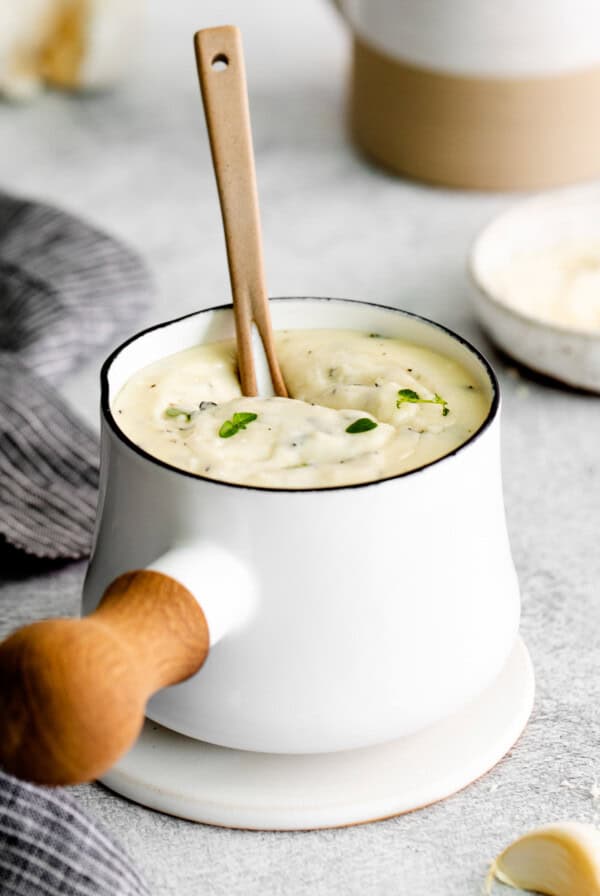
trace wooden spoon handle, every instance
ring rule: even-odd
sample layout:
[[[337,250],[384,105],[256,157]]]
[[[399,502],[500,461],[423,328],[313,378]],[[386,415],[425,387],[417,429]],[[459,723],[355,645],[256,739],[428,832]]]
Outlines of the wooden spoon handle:
[[[96,611],[85,619],[56,619],[35,623],[15,632],[0,644],[0,717],[3,731],[0,740],[0,765],[10,773],[33,782],[50,785],[74,784],[93,779],[103,773],[133,744],[141,729],[147,699],[157,690],[190,677],[201,667],[208,653],[209,637],[205,616],[192,594],[173,578],[152,570],[123,574],[110,585]]]
[[[199,77],[222,213],[234,307],[241,386],[244,395],[257,395],[257,387],[251,344],[251,324],[254,319],[264,346],[276,395],[287,397],[287,392],[275,353],[265,280],[259,210],[241,33],[235,26],[224,26],[200,31],[195,34],[195,47]]]

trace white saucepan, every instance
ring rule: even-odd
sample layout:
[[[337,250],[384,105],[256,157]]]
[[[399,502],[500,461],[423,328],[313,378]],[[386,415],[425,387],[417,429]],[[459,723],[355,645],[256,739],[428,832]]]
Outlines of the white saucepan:
[[[89,699],[113,729],[115,708],[135,678],[149,678],[140,712],[150,691],[190,674],[209,651],[202,669],[182,683],[159,690],[146,707],[147,716],[181,733],[220,745],[254,751],[306,753],[352,749],[407,735],[450,715],[482,691],[498,676],[514,645],[519,623],[519,591],[506,531],[500,468],[498,383],[492,369],[476,349],[444,327],[408,313],[371,304],[340,300],[297,298],[271,301],[274,328],[349,328],[413,341],[461,362],[489,397],[489,412],[482,426],[456,451],[422,468],[377,482],[304,491],[253,487],[214,481],[176,469],[144,452],[122,433],[110,407],[115,395],[134,372],[162,357],[203,342],[234,337],[230,306],[202,311],[136,335],[113,353],[102,369],[102,460],[97,532],[83,596],[83,613],[91,614],[116,578],[134,570],[146,570],[145,589],[160,585],[156,598],[147,593],[144,605],[113,595],[104,608],[74,627],[96,623],[89,650],[105,639],[103,682],[110,678],[106,657],[117,649],[108,638],[110,612],[119,644],[119,688]],[[190,626],[177,630],[178,621],[167,614],[156,625],[166,581],[182,588],[181,599],[192,615]],[[199,646],[196,665],[165,672],[184,641],[193,656],[196,625],[210,642]],[[91,764],[71,777],[99,774],[103,763]],[[104,766],[129,744],[124,742],[103,760]],[[159,642],[171,639],[170,656],[163,656]],[[122,729],[128,728],[128,704],[124,704]],[[97,672],[89,689],[101,688]],[[79,674],[87,682],[87,665]]]

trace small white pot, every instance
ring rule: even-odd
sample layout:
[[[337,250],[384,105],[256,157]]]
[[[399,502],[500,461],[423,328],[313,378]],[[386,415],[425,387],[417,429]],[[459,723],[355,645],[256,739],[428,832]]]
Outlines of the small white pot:
[[[462,362],[490,396],[490,412],[480,430],[455,452],[416,471],[369,484],[298,491],[241,486],[213,481],[175,469],[134,445],[120,430],[109,408],[116,393],[135,371],[161,357],[200,343],[234,336],[230,307],[207,310],[146,330],[115,351],[102,370],[102,451],[99,523],[84,592],[84,612],[93,611],[109,583],[125,571],[148,566],[176,577],[195,594],[205,613],[211,636],[210,656],[200,672],[184,683],[158,692],[149,705],[149,717],[187,735],[224,746],[267,752],[321,752],[361,747],[409,734],[449,715],[480,692],[499,674],[514,644],[519,623],[519,592],[506,532],[500,472],[498,383],[488,364],[472,346],[439,325],[398,310],[344,300],[290,299],[271,301],[275,328],[350,328],[414,341]]]

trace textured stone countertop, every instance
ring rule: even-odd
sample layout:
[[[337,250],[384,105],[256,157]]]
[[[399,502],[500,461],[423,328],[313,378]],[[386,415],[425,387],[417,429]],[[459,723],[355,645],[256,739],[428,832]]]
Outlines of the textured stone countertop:
[[[536,824],[564,818],[592,820],[600,810],[590,790],[600,767],[600,601],[597,594],[600,577],[600,401],[532,380],[498,356],[474,322],[469,305],[464,256],[481,224],[514,198],[439,190],[393,178],[365,163],[346,142],[343,83],[349,49],[344,31],[326,0],[280,3],[273,0],[151,1],[143,55],[131,79],[117,92],[85,98],[49,94],[27,107],[0,106],[0,187],[46,199],[86,215],[140,249],[153,269],[159,296],[140,325],[228,300],[228,282],[218,208],[194,67],[191,38],[195,28],[234,21],[244,31],[264,228],[267,274],[271,294],[344,296],[402,307],[439,319],[475,342],[494,362],[503,384],[503,462],[508,523],[523,596],[522,633],[530,649],[537,674],[537,696],[531,723],[513,751],[495,770],[454,798],[410,815],[355,828],[300,834],[239,832],[196,825],[142,809],[95,785],[77,788],[79,801],[122,841],[158,893],[167,896],[296,895],[479,896],[488,860],[517,833]],[[0,589],[1,631],[34,618],[76,612],[84,567],[78,563],[49,574],[14,574]],[[90,421],[96,422],[99,357],[69,383],[66,393]]]

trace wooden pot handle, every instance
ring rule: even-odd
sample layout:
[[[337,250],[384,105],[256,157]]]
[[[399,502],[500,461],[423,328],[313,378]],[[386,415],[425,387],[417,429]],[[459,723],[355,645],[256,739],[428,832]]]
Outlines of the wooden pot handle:
[[[130,748],[141,730],[147,700],[156,690],[182,681],[194,674],[202,665],[209,651],[209,634],[204,614],[192,594],[175,579],[158,572],[145,570],[123,574],[110,585],[94,613],[82,619],[55,619],[34,623],[15,632],[0,644],[0,765],[14,776],[45,785],[73,784],[97,778]]]

